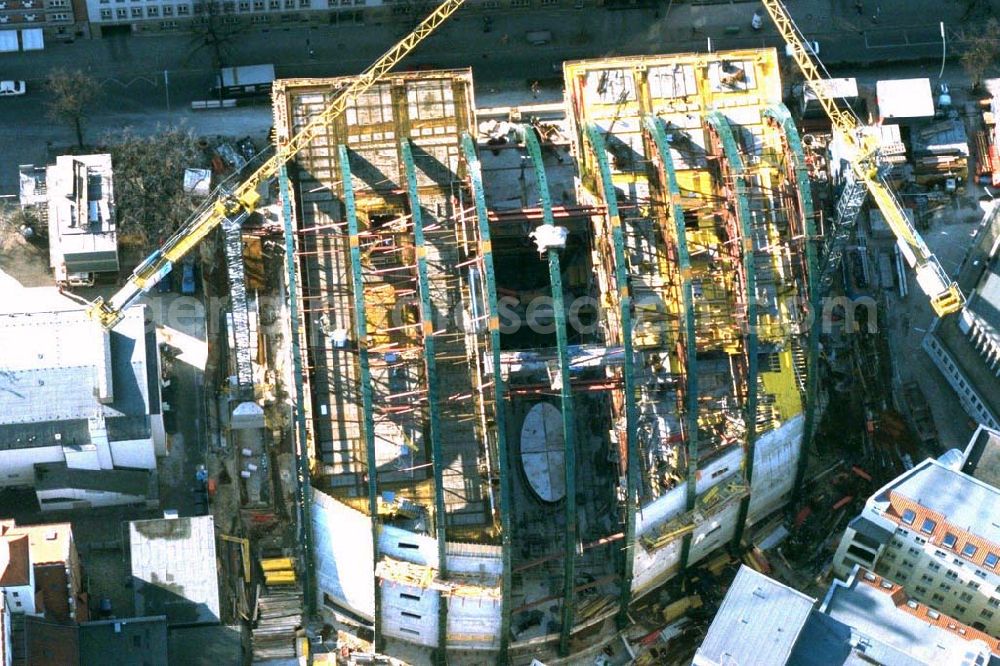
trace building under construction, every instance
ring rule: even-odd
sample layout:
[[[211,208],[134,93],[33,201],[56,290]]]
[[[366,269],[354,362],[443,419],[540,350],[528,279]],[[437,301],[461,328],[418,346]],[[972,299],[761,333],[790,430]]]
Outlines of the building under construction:
[[[481,142],[469,69],[391,74],[348,105],[280,174],[295,338],[293,378],[303,480],[310,482],[301,507],[318,605],[327,617],[373,629],[376,645],[388,653],[422,648],[449,663],[522,662],[580,653],[610,640],[630,604],[724,545],[741,542],[746,529],[786,504],[804,463],[801,451],[815,418],[815,330],[808,319],[815,233],[805,165],[797,132],[783,104],[776,51],[769,49],[565,63],[566,122],[561,133],[538,121],[493,123],[493,141]],[[348,80],[302,79],[275,82],[275,130],[278,145],[300,130]]]

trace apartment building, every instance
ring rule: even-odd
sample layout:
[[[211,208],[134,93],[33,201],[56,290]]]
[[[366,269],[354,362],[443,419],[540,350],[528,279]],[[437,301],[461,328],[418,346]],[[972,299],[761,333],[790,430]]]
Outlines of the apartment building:
[[[734,664],[802,665],[875,664],[907,666],[969,665],[994,663],[1000,652],[1000,641],[909,597],[900,586],[858,566],[853,569],[847,581],[834,580],[819,606],[816,600],[747,567],[740,569],[693,660],[695,666],[730,666]]]
[[[0,0],[0,51],[38,50],[44,47],[45,38],[68,40],[86,34],[87,28],[86,0]]]
[[[36,615],[49,621],[61,623],[86,621],[88,617],[86,598],[83,591],[81,569],[71,525],[67,523],[19,526],[13,519],[0,520],[0,592],[10,613]]]
[[[431,10],[437,3],[419,0],[86,0],[86,11],[93,36],[131,32],[189,30],[210,25],[223,28],[286,26],[296,24],[356,24],[381,21],[416,21]],[[529,10],[534,8],[583,7],[603,4],[600,0],[485,0],[468,0],[469,9],[500,12]]]
[[[1000,451],[1000,433],[980,427],[965,451],[951,450],[939,459],[927,459],[883,487],[868,500],[861,514],[850,522],[834,557],[834,573],[846,579],[858,564],[902,586],[910,597],[992,636],[1000,636],[1000,491],[996,486],[996,465]]]

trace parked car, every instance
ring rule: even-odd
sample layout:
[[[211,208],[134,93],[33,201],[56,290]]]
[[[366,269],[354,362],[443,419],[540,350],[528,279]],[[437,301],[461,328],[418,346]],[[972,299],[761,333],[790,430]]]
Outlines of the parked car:
[[[197,283],[195,271],[195,266],[193,262],[187,261],[182,264],[181,287],[181,293],[187,295],[192,295],[196,293],[197,289]]]
[[[0,96],[15,96],[24,95],[26,92],[26,85],[24,81],[5,80],[0,82]]]

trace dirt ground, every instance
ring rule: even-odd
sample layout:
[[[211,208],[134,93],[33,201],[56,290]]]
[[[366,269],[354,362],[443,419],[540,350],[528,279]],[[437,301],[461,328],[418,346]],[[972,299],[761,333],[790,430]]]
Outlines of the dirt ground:
[[[54,282],[48,262],[48,248],[44,240],[27,241],[12,225],[10,219],[10,210],[0,210],[0,271],[18,282],[24,287],[52,286]]]

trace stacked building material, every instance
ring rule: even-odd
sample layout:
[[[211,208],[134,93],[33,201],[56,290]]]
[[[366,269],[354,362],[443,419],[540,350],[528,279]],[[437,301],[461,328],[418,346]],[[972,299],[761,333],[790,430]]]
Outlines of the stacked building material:
[[[266,587],[257,600],[256,625],[252,632],[251,640],[254,663],[275,659],[288,659],[296,657],[296,643],[299,631],[302,625],[302,611],[303,595],[298,587]]]
[[[931,185],[949,178],[955,178],[959,182],[964,183],[968,176],[969,144],[963,121],[959,119],[950,119],[934,123],[914,133],[912,143],[915,179],[920,185]]]

